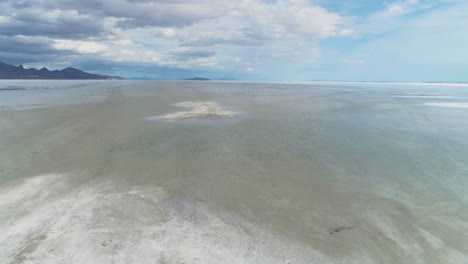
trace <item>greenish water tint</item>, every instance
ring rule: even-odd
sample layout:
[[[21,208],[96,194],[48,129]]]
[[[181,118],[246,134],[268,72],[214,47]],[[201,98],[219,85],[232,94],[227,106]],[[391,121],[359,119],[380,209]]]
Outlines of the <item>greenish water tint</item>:
[[[39,82],[1,81],[0,88],[16,88],[0,91],[0,263],[61,263],[71,257],[73,263],[417,263],[468,263],[468,107],[468,87],[461,86],[345,83],[270,84],[262,83],[168,81],[131,82],[127,81],[43,81]],[[198,106],[198,102],[215,108],[196,110],[183,119],[158,118],[181,110],[176,104]]]

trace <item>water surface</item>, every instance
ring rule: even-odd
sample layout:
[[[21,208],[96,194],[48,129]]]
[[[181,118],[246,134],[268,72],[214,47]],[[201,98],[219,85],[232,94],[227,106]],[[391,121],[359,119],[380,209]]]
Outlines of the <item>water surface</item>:
[[[468,263],[468,136],[468,87],[421,84],[417,85],[362,83],[310,83],[296,84],[165,81],[134,82],[125,81],[0,81],[0,263],[404,263]]]

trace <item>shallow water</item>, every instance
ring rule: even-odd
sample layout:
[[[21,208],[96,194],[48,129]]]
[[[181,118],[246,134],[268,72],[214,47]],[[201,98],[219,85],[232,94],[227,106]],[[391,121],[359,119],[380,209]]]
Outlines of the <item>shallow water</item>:
[[[286,84],[173,81],[133,82],[129,81],[0,81],[0,263],[399,263],[468,263],[468,110],[468,88],[463,86],[345,83],[320,83]]]

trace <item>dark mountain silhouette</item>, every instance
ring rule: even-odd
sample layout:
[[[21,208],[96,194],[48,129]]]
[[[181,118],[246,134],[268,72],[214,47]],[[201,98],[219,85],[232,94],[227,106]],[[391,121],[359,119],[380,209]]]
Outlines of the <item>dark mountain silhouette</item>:
[[[207,81],[212,80],[207,78],[201,77],[192,77],[194,78],[184,79],[187,80],[192,80],[203,81]]]
[[[0,79],[88,79],[93,80],[99,79],[103,80],[108,79],[125,79],[117,76],[111,76],[95,74],[88,73],[75,68],[69,67],[62,70],[55,70],[51,71],[44,67],[39,70],[34,68],[26,69],[22,65],[16,66],[0,62]]]

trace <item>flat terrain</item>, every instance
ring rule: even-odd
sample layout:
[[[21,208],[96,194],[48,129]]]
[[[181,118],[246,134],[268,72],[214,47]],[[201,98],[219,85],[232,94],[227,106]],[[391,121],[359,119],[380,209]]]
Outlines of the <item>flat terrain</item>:
[[[435,263],[468,263],[468,136],[468,89],[459,86],[358,83],[284,84],[171,81],[0,81],[0,92],[0,263],[326,263]]]

